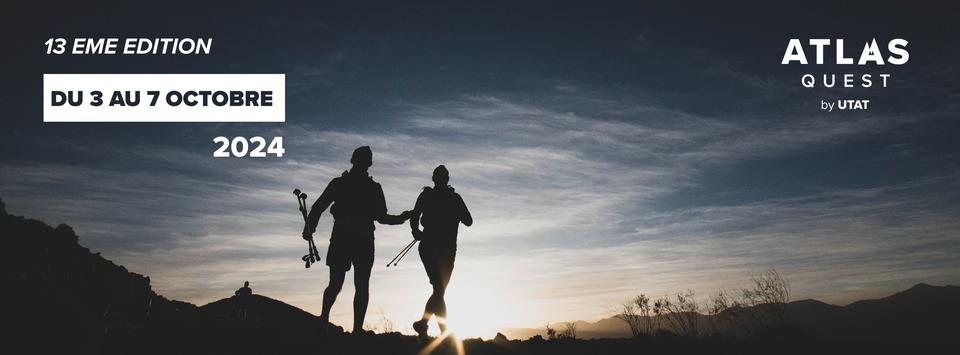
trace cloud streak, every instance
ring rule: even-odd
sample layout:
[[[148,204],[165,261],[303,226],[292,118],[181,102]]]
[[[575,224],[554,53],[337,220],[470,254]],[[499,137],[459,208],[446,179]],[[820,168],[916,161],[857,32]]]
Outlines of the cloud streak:
[[[155,290],[168,297],[202,304],[227,296],[245,280],[252,280],[255,290],[319,314],[319,294],[326,276],[323,267],[304,271],[298,259],[305,251],[299,236],[301,221],[289,192],[296,187],[308,192],[311,204],[328,181],[347,168],[350,152],[360,144],[374,147],[373,177],[383,185],[391,212],[409,210],[436,164],[447,164],[452,183],[465,198],[478,223],[462,231],[453,295],[466,290],[485,293],[505,326],[537,326],[546,321],[602,318],[607,306],[637,293],[662,294],[692,289],[703,294],[744,281],[751,273],[773,265],[796,284],[795,294],[843,303],[853,299],[842,289],[895,289],[921,276],[950,281],[957,252],[956,195],[955,176],[936,176],[875,188],[822,188],[781,198],[755,198],[749,202],[720,204],[682,204],[672,210],[656,207],[687,189],[706,186],[712,174],[751,161],[830,150],[839,144],[893,130],[911,121],[887,116],[834,120],[819,118],[711,117],[650,105],[647,99],[568,85],[540,96],[503,94],[465,96],[443,101],[407,105],[390,118],[388,128],[321,129],[290,125],[275,133],[283,136],[288,157],[260,162],[222,159],[165,146],[132,151],[110,150],[110,146],[86,146],[85,154],[113,156],[131,162],[125,170],[57,164],[30,164],[4,169],[4,197],[10,210],[54,220],[74,224],[86,244],[134,270],[151,276]],[[414,314],[428,291],[414,255],[401,270],[374,270],[372,310],[382,308],[389,317]],[[383,264],[410,239],[406,227],[379,227],[377,264]],[[340,302],[334,312],[335,321],[349,324],[350,302]],[[325,215],[319,234],[328,233],[332,220]],[[52,191],[37,197],[32,191]]]

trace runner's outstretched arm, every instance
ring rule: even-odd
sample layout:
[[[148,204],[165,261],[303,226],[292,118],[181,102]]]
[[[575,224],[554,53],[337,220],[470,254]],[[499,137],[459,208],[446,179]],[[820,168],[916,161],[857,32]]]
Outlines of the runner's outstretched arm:
[[[405,211],[399,215],[391,215],[387,213],[387,210],[385,200],[382,189],[378,184],[378,195],[379,209],[383,211],[381,215],[375,219],[381,224],[396,225],[402,224],[408,220],[410,215],[410,211]]]
[[[405,211],[399,215],[392,215],[385,213],[376,220],[382,224],[394,225],[398,225],[402,224],[407,221],[410,217],[410,211]]]

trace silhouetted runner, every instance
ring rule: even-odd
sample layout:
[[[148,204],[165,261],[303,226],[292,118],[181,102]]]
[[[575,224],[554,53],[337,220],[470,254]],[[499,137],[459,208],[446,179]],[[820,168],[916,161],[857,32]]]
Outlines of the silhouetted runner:
[[[469,211],[460,195],[455,192],[453,187],[447,185],[450,174],[444,165],[440,165],[434,170],[432,179],[436,185],[432,188],[426,186],[418,198],[410,220],[413,237],[420,240],[419,253],[426,272],[433,287],[433,293],[428,300],[421,320],[414,323],[413,328],[418,333],[421,343],[426,343],[427,338],[428,320],[435,314],[442,334],[446,331],[446,320],[447,312],[445,302],[443,298],[453,270],[456,253],[458,228],[461,222],[467,226],[471,226],[473,221]],[[419,230],[422,223],[423,231]]]
[[[352,264],[355,269],[354,281],[356,292],[354,300],[354,323],[353,330],[355,334],[361,333],[369,298],[369,281],[374,258],[374,221],[384,224],[398,225],[404,223],[409,217],[409,210],[400,215],[388,215],[382,187],[368,175],[367,170],[372,164],[372,151],[367,145],[356,149],[351,158],[352,168],[330,182],[321,195],[312,206],[308,218],[310,231],[304,230],[304,239],[309,238],[316,230],[321,214],[333,203],[330,211],[334,218],[334,224],[326,257],[326,263],[330,269],[329,284],[323,294],[322,312],[319,320],[324,330],[329,321],[329,313],[342,287],[346,272],[350,270]]]

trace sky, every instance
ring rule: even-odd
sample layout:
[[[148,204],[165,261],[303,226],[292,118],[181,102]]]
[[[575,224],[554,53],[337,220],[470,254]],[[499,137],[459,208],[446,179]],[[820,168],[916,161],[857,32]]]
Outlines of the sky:
[[[607,318],[613,308],[641,293],[657,296],[693,291],[702,301],[717,290],[749,286],[750,277],[771,268],[790,281],[792,300],[812,298],[841,306],[860,299],[885,297],[918,283],[960,285],[960,146],[954,136],[960,131],[960,46],[956,22],[945,8],[904,2],[787,3],[485,2],[430,3],[370,2],[350,3],[179,2],[156,4],[103,1],[84,3],[1,4],[0,195],[9,213],[73,226],[86,248],[149,278],[156,293],[200,305],[230,296],[247,280],[255,292],[318,314],[328,275],[325,265],[303,268],[302,220],[291,190],[302,189],[312,203],[329,181],[347,169],[354,148],[368,144],[374,153],[370,175],[382,185],[390,213],[411,209],[435,166],[444,164],[476,222],[460,229],[456,267],[446,296],[451,320],[467,333],[492,338],[496,326],[541,328],[546,323]],[[43,74],[285,74],[286,115],[283,123],[43,123]],[[409,332],[431,290],[426,276],[413,251],[394,267],[384,267],[411,239],[408,226],[378,225],[368,324],[391,320],[396,330]],[[59,38],[140,37],[213,38],[210,55],[47,55],[45,40]],[[284,156],[215,158],[216,136],[282,137]],[[845,40],[844,55],[857,62],[865,45],[876,39],[885,64],[836,64],[837,38]],[[330,320],[351,328],[353,287],[347,281]],[[799,39],[809,64],[781,64],[791,39]],[[901,66],[889,63],[889,41],[905,39],[909,60]],[[821,105],[842,100],[870,100],[866,109],[825,111]],[[323,256],[333,219],[324,213],[316,236]],[[809,39],[830,39],[820,65]],[[814,76],[814,88],[801,84],[805,73]],[[852,88],[841,87],[844,74],[852,74]],[[871,74],[873,86],[861,87],[863,74]],[[879,75],[890,74],[885,88]]]

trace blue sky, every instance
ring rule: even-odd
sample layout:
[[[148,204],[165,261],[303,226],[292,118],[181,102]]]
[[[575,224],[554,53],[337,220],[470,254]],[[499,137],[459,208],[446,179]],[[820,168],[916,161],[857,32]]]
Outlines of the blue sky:
[[[843,5],[743,3],[695,6],[534,2],[421,6],[373,3],[352,6],[239,4],[229,8],[201,3],[186,14],[172,7],[108,3],[92,5],[61,5],[42,10],[28,4],[5,10],[3,67],[0,194],[11,213],[74,226],[83,245],[151,279],[154,290],[169,298],[202,304],[228,296],[247,279],[256,292],[318,314],[326,267],[302,268],[301,220],[290,192],[297,187],[315,199],[329,180],[348,168],[351,150],[365,144],[375,151],[371,175],[383,185],[390,212],[410,209],[435,166],[444,163],[477,222],[461,229],[459,254],[448,298],[451,316],[472,324],[535,328],[551,322],[609,317],[609,308],[638,294],[661,295],[692,290],[702,295],[747,284],[751,275],[773,266],[792,283],[792,299],[814,298],[836,304],[886,296],[918,283],[960,284],[960,188],[956,136],[959,86],[956,27],[943,10],[931,5],[847,3]],[[287,111],[285,123],[42,123],[41,91],[43,73],[269,73],[286,75]],[[407,227],[379,226],[369,322],[383,315],[405,325],[419,316],[430,289],[415,254],[389,270],[382,266],[410,241]],[[42,43],[49,37],[135,37],[180,36],[214,38],[212,54],[204,56],[46,56]],[[833,47],[827,47],[825,65],[780,64],[789,39],[845,39],[847,56],[857,58],[864,44],[875,38],[886,56],[886,43],[896,37],[908,40],[909,61],[903,65],[832,65]],[[286,152],[282,158],[212,158],[214,136],[282,137]],[[805,74],[873,74],[876,87],[804,88],[799,79]],[[347,285],[334,310],[334,322],[350,326],[352,287]],[[871,100],[867,110],[824,112],[820,101]],[[328,233],[333,221],[325,214],[317,233]],[[878,87],[880,73],[891,74],[887,88]],[[813,47],[804,48],[812,62]]]

